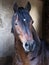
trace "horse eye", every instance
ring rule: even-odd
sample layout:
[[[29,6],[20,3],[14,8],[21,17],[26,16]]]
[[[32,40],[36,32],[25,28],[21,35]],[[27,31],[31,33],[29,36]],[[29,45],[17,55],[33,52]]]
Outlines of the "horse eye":
[[[14,24],[17,25],[17,23]]]

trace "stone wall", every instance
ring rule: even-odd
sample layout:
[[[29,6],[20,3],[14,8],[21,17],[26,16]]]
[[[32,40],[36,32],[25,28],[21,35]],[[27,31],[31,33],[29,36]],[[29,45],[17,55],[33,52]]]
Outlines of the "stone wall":
[[[9,6],[8,6],[6,1],[1,1],[0,4],[0,56],[4,56],[9,55],[13,52],[14,46],[14,37],[12,33],[11,35],[11,22],[12,14],[12,10],[9,4]],[[4,4],[4,2],[5,2],[5,3]]]
[[[14,37],[12,33],[11,32],[11,21],[13,13],[13,8],[12,10],[13,4],[15,1],[16,1],[19,6],[24,6],[24,8],[28,0],[0,0],[0,57],[3,56],[11,55],[14,51]],[[42,14],[41,16],[42,10],[42,1],[38,0],[29,0],[31,4],[31,10],[30,14],[32,17],[34,21],[34,24],[33,24],[36,30],[40,37],[42,37],[42,25],[41,18]]]

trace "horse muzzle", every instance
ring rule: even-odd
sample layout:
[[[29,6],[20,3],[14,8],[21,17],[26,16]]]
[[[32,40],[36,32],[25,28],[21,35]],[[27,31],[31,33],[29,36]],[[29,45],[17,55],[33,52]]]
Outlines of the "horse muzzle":
[[[23,44],[23,49],[24,47],[25,52],[33,52],[36,46],[36,41],[34,40],[30,41],[27,41],[27,42]]]

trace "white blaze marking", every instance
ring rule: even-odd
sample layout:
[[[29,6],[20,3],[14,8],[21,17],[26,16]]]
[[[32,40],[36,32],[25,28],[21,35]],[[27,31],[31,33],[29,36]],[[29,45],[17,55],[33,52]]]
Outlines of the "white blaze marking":
[[[23,21],[26,21],[26,19],[23,19]]]

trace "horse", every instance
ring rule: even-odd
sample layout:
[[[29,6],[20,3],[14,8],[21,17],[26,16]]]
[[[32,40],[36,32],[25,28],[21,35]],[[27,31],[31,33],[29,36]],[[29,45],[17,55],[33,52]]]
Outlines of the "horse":
[[[31,9],[31,5],[30,2],[28,2],[25,7],[18,7],[17,3],[15,3],[13,7],[14,13],[12,19],[12,27],[11,32],[13,33],[15,42],[14,41],[15,45],[14,43],[15,49],[15,53],[14,54],[13,61],[12,65],[49,65],[49,49],[47,43],[41,39],[39,37],[35,29],[32,24],[33,24],[34,21],[33,20],[29,13]]]

